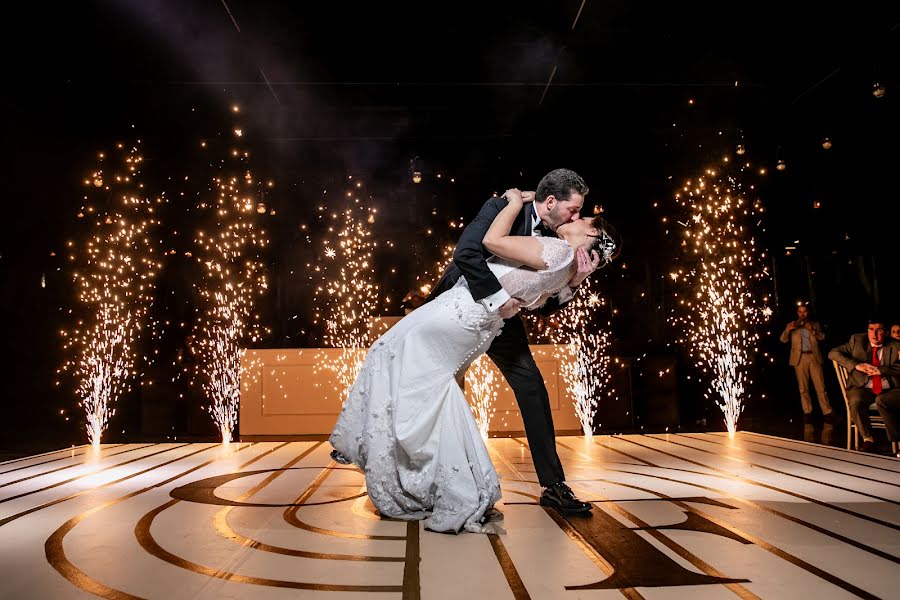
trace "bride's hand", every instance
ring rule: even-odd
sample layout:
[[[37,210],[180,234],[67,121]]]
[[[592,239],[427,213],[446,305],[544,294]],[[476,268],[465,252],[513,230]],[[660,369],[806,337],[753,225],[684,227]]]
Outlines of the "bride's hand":
[[[505,197],[509,203],[523,204],[524,201],[522,192],[516,188],[512,188],[507,190],[503,195],[504,199]]]

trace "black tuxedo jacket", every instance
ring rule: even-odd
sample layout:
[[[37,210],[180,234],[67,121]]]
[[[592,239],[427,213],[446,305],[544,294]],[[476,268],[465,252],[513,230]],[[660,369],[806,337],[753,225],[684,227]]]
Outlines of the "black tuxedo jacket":
[[[429,301],[453,287],[461,275],[465,277],[473,297],[477,301],[487,297],[499,291],[502,287],[487,265],[486,260],[493,255],[483,246],[483,239],[493,221],[502,209],[507,206],[507,200],[495,197],[486,202],[476,217],[464,230],[457,244],[452,261],[439,281],[433,288],[425,302]],[[534,213],[534,203],[525,204],[511,227],[511,235],[532,236],[531,226]],[[560,304],[556,297],[551,297],[538,312],[546,316],[559,310],[565,304]],[[547,235],[555,235],[548,231]]]

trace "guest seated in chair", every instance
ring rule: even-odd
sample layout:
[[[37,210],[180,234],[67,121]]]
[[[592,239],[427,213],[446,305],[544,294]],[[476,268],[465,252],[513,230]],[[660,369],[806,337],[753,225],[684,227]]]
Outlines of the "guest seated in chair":
[[[874,441],[868,407],[874,402],[885,423],[888,436],[894,446],[900,439],[900,359],[900,343],[888,339],[884,320],[869,320],[867,333],[851,336],[849,342],[833,349],[827,356],[846,369],[848,373],[846,394],[851,416],[864,440],[860,448],[863,452],[873,452]]]

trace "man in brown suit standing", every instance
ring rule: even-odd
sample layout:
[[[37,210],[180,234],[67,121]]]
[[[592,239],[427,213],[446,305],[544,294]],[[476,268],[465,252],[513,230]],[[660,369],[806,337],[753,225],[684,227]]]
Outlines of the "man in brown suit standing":
[[[880,320],[869,320],[867,334],[852,335],[848,343],[833,349],[827,356],[844,367],[849,373],[846,393],[851,415],[864,441],[860,449],[866,452],[873,451],[874,442],[869,415],[870,407],[874,402],[884,420],[889,439],[893,443],[900,441],[900,359],[900,343],[887,339],[885,324]]]
[[[804,422],[809,423],[811,419],[812,403],[809,391],[809,380],[812,378],[820,406],[826,422],[833,424],[838,420],[832,409],[825,389],[822,365],[822,356],[818,344],[824,337],[820,324],[810,320],[807,306],[801,303],[797,308],[798,319],[789,323],[779,339],[783,343],[791,343],[789,363],[794,367],[799,387],[802,408],[804,415]]]

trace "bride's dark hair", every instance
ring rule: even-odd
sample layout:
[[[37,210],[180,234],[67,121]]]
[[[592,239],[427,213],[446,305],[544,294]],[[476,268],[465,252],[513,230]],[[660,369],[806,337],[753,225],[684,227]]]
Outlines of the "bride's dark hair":
[[[592,217],[590,220],[592,227],[596,228],[598,232],[597,236],[592,238],[592,242],[587,249],[589,254],[596,249],[601,259],[601,266],[608,264],[619,255],[621,248],[621,239],[617,231],[606,221],[599,214]]]

